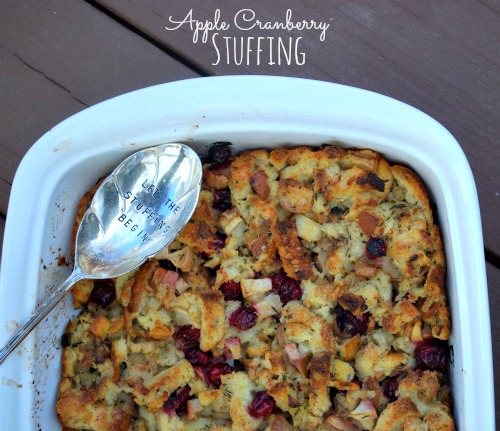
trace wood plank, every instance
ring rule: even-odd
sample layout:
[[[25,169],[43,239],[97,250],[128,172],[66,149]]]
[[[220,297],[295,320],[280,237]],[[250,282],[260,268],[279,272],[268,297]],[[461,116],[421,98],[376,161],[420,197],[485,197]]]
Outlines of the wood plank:
[[[500,316],[498,312],[498,304],[500,304],[500,269],[490,264],[487,264],[487,273],[490,309],[492,340],[494,376],[494,385],[496,389],[495,398],[496,423],[500,425],[500,390],[497,388],[500,388]]]
[[[2,47],[0,51],[0,63],[2,67],[2,74],[0,74],[0,97],[2,101],[0,105],[0,122],[2,133],[0,140],[0,152],[2,156],[0,163],[0,212],[6,215],[11,187],[15,172],[23,156],[37,139],[54,125],[71,115],[86,107],[84,103],[76,100],[64,89],[27,64],[15,54]]]
[[[28,0],[4,0],[0,16],[0,100],[0,128],[2,132],[0,139],[0,213],[6,214],[11,185],[16,169],[25,153],[40,136],[62,120],[86,107],[123,93],[155,84],[199,76],[185,66],[82,0],[59,1],[53,0],[42,0],[35,2]]]
[[[287,75],[324,80],[369,89],[401,100],[424,111],[442,123],[459,141],[471,165],[476,181],[481,208],[485,245],[494,256],[500,256],[500,200],[497,175],[500,162],[500,147],[497,143],[500,130],[497,119],[500,108],[500,44],[500,8],[496,1],[467,1],[443,0],[439,2],[423,2],[408,0],[368,2],[339,0],[325,1],[277,0],[271,3],[263,0],[256,0],[250,4],[230,1],[208,0],[204,2],[165,2],[161,0],[98,0],[99,4],[134,25],[141,31],[172,50],[178,52],[210,74],[256,74]],[[313,19],[331,24],[322,43],[313,30],[302,31],[301,50],[307,54],[305,65],[290,64],[272,65],[263,60],[258,66],[254,57],[249,64],[236,65],[233,57],[228,65],[225,57],[216,66],[217,52],[211,41],[193,43],[193,31],[186,26],[174,31],[166,31],[165,26],[172,26],[168,19],[181,20],[193,9],[193,18],[201,21],[214,19],[215,9],[220,8],[221,18],[233,26],[223,34],[232,37],[261,36],[290,37],[300,33],[285,31],[236,31],[232,21],[237,12],[245,7],[253,9],[261,21],[284,22],[287,8],[292,10],[293,21]]]

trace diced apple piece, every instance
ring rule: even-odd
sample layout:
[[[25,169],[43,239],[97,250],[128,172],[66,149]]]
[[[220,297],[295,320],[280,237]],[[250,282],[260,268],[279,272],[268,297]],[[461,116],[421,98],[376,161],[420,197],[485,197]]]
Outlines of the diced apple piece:
[[[425,341],[433,338],[432,334],[432,330],[431,326],[428,323],[424,323],[422,330],[422,335]]]
[[[187,401],[187,415],[189,419],[195,419],[199,413],[203,411],[205,409],[204,408],[200,401],[196,398],[192,399]]]
[[[178,293],[180,294],[187,290],[189,288],[189,284],[181,277],[179,277],[175,284],[175,288]]]
[[[372,278],[376,276],[378,272],[378,268],[375,266],[370,264],[362,257],[362,258],[358,259],[355,264],[355,272],[356,276],[361,277],[368,278]]]
[[[246,298],[253,295],[264,294],[268,292],[272,289],[272,282],[270,278],[265,278],[261,279],[244,279],[239,282],[241,286],[243,295]]]
[[[229,235],[236,225],[243,221],[236,209],[232,209],[222,213],[218,221],[219,227],[223,230],[226,235]]]
[[[418,320],[414,325],[411,332],[410,336],[410,340],[414,343],[416,344],[420,343],[424,341],[424,339],[422,331],[422,321]]]
[[[259,317],[263,318],[275,315],[277,314],[281,314],[282,308],[282,304],[279,295],[275,294],[269,294],[262,300],[253,305]]]
[[[345,417],[334,413],[326,418],[323,423],[324,429],[331,431],[360,431],[362,428],[360,423],[350,417]]]
[[[175,284],[179,277],[179,275],[176,271],[167,270],[161,267],[157,267],[153,275],[151,282],[151,285],[156,291],[160,285],[175,285]]]
[[[315,242],[319,240],[322,236],[321,225],[312,220],[305,216],[297,213],[294,217],[296,221],[297,226],[298,236],[308,241]]]
[[[171,253],[168,248],[164,250],[155,256],[158,260],[167,259],[175,266],[184,272],[190,271],[193,265],[194,259],[193,261],[194,255],[193,251],[190,247],[186,246],[182,248]]]
[[[280,346],[284,346],[285,342],[285,333],[286,325],[283,323],[281,323],[278,328],[276,336],[276,340],[277,339]]]
[[[239,224],[243,222],[243,220],[241,217],[237,217],[228,222],[228,223],[226,226],[225,231],[226,235],[229,235],[233,233],[235,229]]]
[[[281,415],[276,414],[278,415],[272,415],[269,422],[269,431],[291,431],[293,430],[293,426]]]
[[[208,186],[214,188],[218,190],[222,189],[227,188],[228,184],[228,179],[226,175],[213,171],[209,169],[204,169],[203,176],[204,180]]]
[[[360,347],[361,343],[361,338],[359,334],[357,334],[352,338],[347,340],[339,346],[339,355],[342,360],[348,362],[353,360]]]
[[[377,216],[369,213],[363,210],[358,217],[358,223],[364,234],[370,237],[374,234],[376,228],[380,222],[380,218]]]
[[[349,415],[350,417],[354,418],[362,424],[363,429],[373,429],[376,420],[378,416],[375,408],[371,401],[363,399],[356,408],[356,409],[352,411]]]
[[[242,357],[241,346],[241,342],[240,338],[236,337],[231,337],[227,339],[226,338],[224,345],[224,351],[227,357],[238,360]]]
[[[284,349],[290,361],[298,370],[303,376],[307,377],[307,372],[308,360],[307,356],[301,356],[301,355],[296,344],[291,343],[289,344],[285,344]]]
[[[388,256],[383,256],[373,260],[374,264],[375,265],[379,267],[386,272],[395,280],[400,280],[401,278],[401,274],[391,261]]]

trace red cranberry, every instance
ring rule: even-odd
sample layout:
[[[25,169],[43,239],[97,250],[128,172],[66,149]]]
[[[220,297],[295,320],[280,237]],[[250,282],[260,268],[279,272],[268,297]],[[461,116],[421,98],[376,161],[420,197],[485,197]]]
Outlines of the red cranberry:
[[[231,195],[230,189],[228,188],[224,188],[226,189],[215,190],[214,193],[213,206],[214,208],[219,210],[224,211],[228,210],[232,208]]]
[[[252,307],[248,308],[244,306],[241,306],[233,312],[229,317],[229,324],[235,327],[240,330],[247,330],[254,327],[257,321],[257,314],[256,310]]]
[[[218,250],[224,248],[225,246],[226,235],[220,234],[222,233],[217,232],[216,235],[216,237],[212,244],[212,248],[216,250]]]
[[[272,283],[272,292],[278,294],[283,305],[285,305],[289,302],[294,300],[298,300],[302,298],[302,290],[300,286],[300,281],[293,279],[289,277],[282,271],[280,272],[271,274],[270,276]]]
[[[396,377],[387,377],[382,383],[382,393],[391,401],[389,402],[393,402],[397,400],[397,392],[399,385],[399,383]]]
[[[99,306],[103,308],[107,307],[108,305],[112,303],[116,296],[115,289],[114,281],[110,279],[101,279],[94,281],[94,287],[91,293],[89,298],[89,302],[94,303]]]
[[[175,392],[171,394],[169,398],[163,405],[163,411],[171,416],[175,414],[180,416],[186,413],[187,409],[187,400],[194,398],[190,394],[190,390],[189,386],[183,386],[185,387],[178,388]]]
[[[208,382],[215,387],[219,388],[221,384],[221,376],[233,372],[233,368],[229,364],[225,363],[217,363],[207,370],[207,376]]]
[[[252,402],[247,408],[248,413],[254,418],[258,418],[266,416],[272,413],[276,407],[276,403],[274,399],[264,391],[260,391],[256,393]]]
[[[436,340],[433,342],[425,342],[420,344],[416,347],[414,352],[417,363],[420,368],[427,370],[445,371],[447,364],[447,346],[443,343]]]
[[[363,383],[362,382],[358,376],[354,376],[354,377],[351,381],[351,382],[356,384],[360,387],[358,388],[362,388]]]
[[[200,330],[195,328],[191,325],[185,325],[177,328],[176,329],[173,336],[177,349],[185,352],[194,348],[199,348],[199,344]]]
[[[61,338],[61,345],[63,348],[67,347],[71,345],[71,333],[64,333]]]
[[[367,314],[363,314],[360,320],[349,311],[339,307],[337,307],[336,311],[336,325],[337,333],[340,338],[350,338],[357,334],[362,335],[366,333],[368,325],[369,318]]]
[[[213,164],[208,167],[208,170],[213,172],[217,173],[228,170],[230,168],[231,164],[230,160],[227,161],[223,163]]]
[[[368,240],[365,247],[367,257],[370,259],[375,259],[379,257],[385,256],[387,248],[385,241],[381,238],[377,237],[373,237]]]
[[[208,364],[202,366],[198,365],[194,366],[195,373],[207,383],[217,388],[219,388],[221,384],[221,376],[230,373],[234,371],[233,367],[226,363],[224,357],[220,356],[219,357],[211,358]]]
[[[233,280],[224,283],[220,286],[220,290],[222,294],[223,294],[226,301],[231,300],[241,300],[242,298],[242,292],[241,288],[240,283]]]
[[[210,363],[212,357],[211,353],[207,352],[203,352],[203,351],[195,347],[184,352],[185,356],[185,359],[189,361],[193,366],[205,366]]]
[[[208,149],[208,160],[213,163],[217,163],[218,164],[227,162],[231,155],[230,142],[216,142]]]

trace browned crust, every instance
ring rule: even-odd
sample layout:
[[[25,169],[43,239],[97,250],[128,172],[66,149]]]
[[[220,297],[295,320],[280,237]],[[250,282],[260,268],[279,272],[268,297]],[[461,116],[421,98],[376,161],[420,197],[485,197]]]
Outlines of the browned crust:
[[[289,219],[277,223],[273,229],[273,233],[276,243],[279,255],[282,261],[284,270],[289,277],[299,280],[311,278],[312,272],[312,267],[310,258],[306,255],[298,237],[297,228],[295,219]]]
[[[215,251],[214,246],[216,239],[216,228],[204,222],[189,222],[184,228],[178,236],[177,240],[187,245],[197,252],[204,252],[211,254]]]
[[[279,179],[278,192],[278,198],[282,207],[293,213],[304,214],[311,210],[313,203],[313,190],[309,187],[292,178]]]
[[[312,413],[316,416],[321,416],[329,410],[331,406],[331,402],[329,398],[329,389],[328,385],[330,380],[330,369],[332,358],[332,352],[323,352],[313,355],[309,363],[310,379],[311,384],[310,389],[310,406]]]
[[[72,389],[64,392],[59,396],[56,405],[56,409],[59,420],[63,426],[73,429],[82,429],[91,428],[96,430],[125,431],[129,430],[130,419],[130,415],[126,414],[124,410],[119,407],[108,406],[97,400],[97,390],[76,390]]]
[[[224,321],[225,317],[224,314],[223,295],[218,291],[208,291],[200,291],[198,294],[201,301],[201,320],[200,343],[200,348],[204,351],[208,351],[213,348],[223,337],[225,332]]]
[[[402,423],[409,418],[416,418],[420,417],[420,413],[414,403],[408,398],[403,398],[395,401],[396,402],[391,403],[383,410],[378,419],[375,427],[373,431],[393,431],[397,429],[402,429]]]
[[[398,182],[399,183],[404,186],[407,190],[412,192],[415,196],[418,202],[420,202],[421,206],[425,208],[430,208],[430,204],[425,187],[422,181],[418,175],[412,170],[404,166],[398,165],[394,165],[391,169],[392,173]]]
[[[263,170],[259,170],[253,174],[250,179],[250,184],[253,190],[258,194],[261,199],[265,200],[269,198],[270,193],[270,189],[268,183],[268,176]]]

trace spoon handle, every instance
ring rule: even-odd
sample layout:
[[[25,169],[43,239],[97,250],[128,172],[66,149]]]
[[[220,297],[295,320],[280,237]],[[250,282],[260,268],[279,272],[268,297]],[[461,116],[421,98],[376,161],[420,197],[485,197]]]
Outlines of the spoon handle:
[[[56,290],[51,293],[35,311],[27,322],[20,327],[5,346],[0,351],[0,365],[7,357],[41,321],[60,301],[73,284],[86,277],[76,268],[71,275]]]

